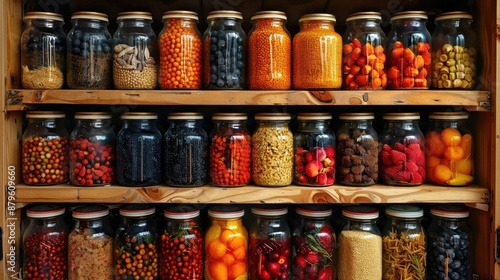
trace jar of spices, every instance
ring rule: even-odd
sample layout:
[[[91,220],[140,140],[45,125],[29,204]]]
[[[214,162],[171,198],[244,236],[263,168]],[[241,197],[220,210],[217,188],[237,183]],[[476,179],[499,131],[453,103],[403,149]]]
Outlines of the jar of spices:
[[[421,222],[424,212],[420,207],[409,205],[389,205],[385,211],[388,219],[382,233],[383,239],[383,280],[396,279],[424,279],[426,274],[426,240],[424,231]]]
[[[75,117],[76,125],[70,136],[70,180],[73,185],[92,186],[104,185],[113,183],[115,178],[115,144],[116,136],[113,130],[111,119],[111,114],[99,112],[76,112]]]
[[[66,67],[66,34],[63,29],[64,19],[62,15],[56,13],[44,12],[28,12],[24,14],[24,19],[26,26],[21,37],[21,54],[22,84],[23,88],[30,89],[58,89],[62,87],[65,80],[64,76]]]
[[[218,113],[211,116],[214,123],[214,127],[211,134],[210,155],[210,178],[213,185],[226,187],[231,186],[242,186],[250,183],[251,173],[251,138],[246,126],[247,115],[243,113]]]
[[[284,113],[259,113],[254,116],[257,123],[257,127],[252,137],[252,149],[251,153],[252,157],[252,179],[255,184],[262,186],[283,186],[290,185],[293,180],[293,165],[294,161],[293,150],[293,135],[288,124],[291,118],[290,114]]]
[[[325,205],[315,205],[306,207],[299,207],[295,210],[299,217],[296,224],[293,229],[293,240],[294,258],[292,268],[293,279],[323,279],[334,280],[336,276],[336,271],[335,267],[337,260],[335,255],[336,241],[336,235],[329,221],[332,214],[331,208]]]
[[[338,280],[378,280],[382,279],[382,241],[381,234],[376,224],[379,214],[378,209],[368,206],[349,206],[342,209],[342,215],[346,221],[346,224],[340,232],[339,241],[339,262],[338,266],[339,270],[338,275]]]
[[[477,69],[479,65],[479,61],[478,44],[476,34],[473,29],[473,17],[469,13],[461,12],[449,12],[438,15],[435,19],[435,23],[436,27],[432,35],[432,87],[440,89],[474,89],[477,85]]]
[[[109,218],[109,211],[108,207],[101,205],[88,205],[75,208],[72,215],[75,220],[75,225],[68,237],[68,280],[87,279],[113,279],[113,243],[114,237]]]
[[[248,81],[249,89],[258,90],[279,89],[286,90],[291,88],[291,72],[292,68],[291,55],[292,42],[290,34],[285,25],[287,18],[285,12],[275,11],[261,11],[254,14],[251,19],[252,23],[252,28],[249,33],[248,38]]]
[[[112,74],[111,65],[113,57],[112,52],[112,38],[107,28],[108,22],[108,16],[104,14],[95,12],[74,12],[71,18],[72,22],[72,27],[67,36],[67,84],[70,89],[106,89],[111,87],[111,78]]]
[[[352,90],[365,89],[384,89],[387,84],[387,75],[384,66],[386,59],[385,51],[386,37],[380,26],[382,18],[380,13],[376,12],[360,12],[348,16],[346,20],[347,28],[343,38],[343,59],[342,63],[343,77],[343,88]]]
[[[474,164],[472,152],[472,135],[467,126],[468,114],[464,112],[434,112],[429,114],[429,130],[426,135],[425,140],[426,168],[426,177],[428,181],[436,184],[461,186],[470,184],[473,180],[473,166]]]
[[[30,185],[53,185],[62,183],[68,181],[68,163],[67,159],[68,153],[68,132],[64,126],[65,115],[63,112],[47,111],[31,111],[26,114],[26,118],[28,122],[27,127],[23,134],[22,161],[22,174],[24,183]]]
[[[378,148],[379,144],[377,132],[373,128],[372,124],[374,117],[374,113],[344,113],[339,116],[341,122],[340,127],[337,132],[336,159],[337,165],[337,178],[339,183],[352,186],[368,186],[377,183],[379,166],[378,157]]]
[[[248,233],[242,222],[242,218],[244,214],[244,210],[234,205],[226,205],[222,206],[214,206],[208,209],[208,213],[211,223],[205,235],[205,280],[226,279],[247,279],[248,275],[247,263]]]
[[[117,135],[116,147],[117,153],[117,180],[119,184],[127,186],[148,186],[158,184],[162,181],[161,170],[161,158],[162,136],[156,125],[157,117],[156,113],[134,112],[129,112],[122,115],[123,124],[121,129]]]
[[[243,18],[241,12],[226,10],[217,10],[209,13],[207,17],[208,26],[203,36],[203,68],[203,75],[204,87],[207,89],[244,89],[246,86],[246,35],[241,26]]]
[[[406,186],[422,184],[426,179],[424,148],[424,137],[418,123],[420,117],[419,113],[386,113],[383,117],[385,123],[383,131],[380,136],[379,171],[379,177],[384,184]]]
[[[293,38],[293,53],[292,57],[293,61],[293,87],[297,89],[339,89],[342,84],[342,37],[333,29],[337,19],[332,14],[306,14],[299,19],[300,26],[300,30]]]
[[[181,187],[187,187],[202,186],[208,182],[208,171],[209,167],[208,148],[208,137],[203,128],[203,115],[200,113],[172,113],[168,115],[169,127],[164,136],[164,178],[167,185]]]
[[[430,85],[431,55],[431,36],[426,27],[427,13],[422,11],[409,11],[395,14],[391,19],[392,26],[388,35],[387,50],[388,60],[387,67],[388,89],[398,89],[402,88],[409,89],[428,89]]]
[[[295,165],[294,180],[295,184],[311,186],[323,186],[332,185],[335,180],[335,136],[332,131],[330,122],[332,118],[331,113],[299,113],[297,117],[298,127],[294,135],[294,159]]]
[[[155,89],[157,84],[157,67],[155,59],[157,56],[157,38],[151,26],[153,19],[151,13],[147,12],[123,12],[118,14],[117,19],[117,29],[113,36],[113,46],[114,50],[113,57],[113,79],[115,89]]]
[[[24,279],[46,279],[63,280],[67,279],[67,250],[68,248],[67,243],[68,231],[64,222],[65,207],[52,204],[43,204],[29,207],[26,213],[29,223],[23,234],[23,259],[24,267],[23,271]]]
[[[200,211],[194,207],[189,205],[171,206],[164,210],[164,216],[166,223],[161,233],[160,242],[160,279],[169,279],[173,280],[184,279],[200,280],[203,279],[203,258],[204,254],[203,239],[203,234],[198,223],[198,218]]]
[[[148,278],[143,279],[159,280],[158,264],[159,260],[157,248],[158,236],[158,232],[153,219],[155,212],[154,206],[143,204],[128,204],[120,208],[120,215],[124,220],[124,228],[116,233],[114,243],[115,279],[127,279],[128,275],[144,273]]]
[[[442,205],[431,208],[432,221],[427,233],[428,254],[427,255],[427,279],[473,279],[472,270],[473,258],[472,254],[474,249],[471,243],[473,240],[470,229],[467,225],[467,219],[469,216],[469,211],[461,206],[451,205]]]
[[[197,28],[198,16],[196,12],[175,10],[164,13],[162,18],[164,23],[163,29],[159,35],[160,60],[159,83],[161,89],[200,89],[202,86],[201,78],[202,74],[202,42],[201,35]]]

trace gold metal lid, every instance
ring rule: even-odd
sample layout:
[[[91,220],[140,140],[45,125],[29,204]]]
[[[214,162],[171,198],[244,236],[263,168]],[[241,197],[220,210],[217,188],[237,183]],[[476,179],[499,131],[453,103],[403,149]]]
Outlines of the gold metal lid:
[[[171,10],[173,11],[168,11],[163,14],[162,19],[162,20],[171,18],[175,18],[192,19],[198,21],[198,15],[196,12],[181,10]]]
[[[346,22],[363,19],[380,20],[382,20],[381,13],[377,12],[358,12],[360,13],[355,13],[351,14],[347,17]]]
[[[108,17],[107,15],[102,13],[96,12],[80,11],[82,12],[76,12],[72,14],[71,20],[78,19],[82,19],[97,20],[107,22],[109,22]]]
[[[139,120],[156,119],[158,118],[157,114],[148,112],[125,112],[127,113],[123,113],[121,117],[122,120]]]
[[[256,12],[251,18],[251,22],[252,21],[259,19],[276,19],[287,20],[287,17],[285,13],[281,11],[258,11],[260,12]]]
[[[299,23],[303,22],[304,21],[317,20],[330,21],[334,23],[336,23],[336,18],[335,16],[331,14],[321,13],[311,13],[313,14],[308,14],[304,15],[299,19]]]
[[[64,19],[62,15],[60,14],[48,12],[26,12],[24,16],[24,20],[36,19],[51,20],[60,21],[64,21]]]
[[[456,11],[454,12],[449,12],[440,14],[435,18],[435,22],[436,21],[451,19],[468,19],[472,20],[473,19],[472,15],[466,12],[460,11]]]
[[[217,10],[219,11],[215,11],[209,12],[209,14],[207,16],[207,20],[219,18],[230,18],[242,20],[243,18],[242,13],[237,11],[227,10]]]
[[[122,12],[118,14],[117,19],[118,20],[133,19],[137,19],[152,20],[153,18],[151,13],[147,12],[136,11],[133,11],[129,12]]]
[[[423,19],[427,20],[428,18],[427,13],[424,11],[407,11],[403,12],[397,13],[391,18],[391,21],[403,19]]]

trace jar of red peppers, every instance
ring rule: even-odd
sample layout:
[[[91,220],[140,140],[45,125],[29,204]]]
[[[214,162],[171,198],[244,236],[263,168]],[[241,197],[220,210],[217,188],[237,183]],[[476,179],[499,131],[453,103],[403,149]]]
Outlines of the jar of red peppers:
[[[70,136],[70,180],[73,185],[94,186],[114,183],[115,175],[114,169],[115,167],[115,143],[116,137],[112,126],[111,115],[107,113],[95,112],[76,112],[75,117],[76,125]]]
[[[189,205],[181,205],[168,208],[164,210],[165,225],[161,233],[160,242],[160,279],[165,280],[173,280],[184,279],[199,280],[203,279],[203,258],[204,254],[203,239],[203,235],[197,220],[200,213],[200,211],[194,207]]]
[[[68,261],[67,256],[67,245],[68,231],[64,222],[65,207],[52,204],[50,205],[36,205],[29,208],[26,213],[29,223],[23,234],[23,247],[24,279],[46,279],[63,280],[67,279],[67,265]]]
[[[391,18],[392,27],[387,37],[388,41],[387,50],[387,67],[388,89],[428,89],[430,85],[431,55],[431,36],[426,27],[427,13],[422,11],[410,11],[398,13]]]
[[[342,63],[343,77],[343,88],[352,90],[363,89],[384,89],[387,84],[387,76],[385,68],[386,55],[385,52],[386,37],[380,26],[382,18],[380,13],[376,12],[361,12],[349,15],[346,20],[347,28],[343,38],[343,59]]]
[[[330,126],[332,115],[328,113],[299,113],[297,117],[298,127],[294,135],[294,154],[295,170],[294,181],[296,184],[312,186],[323,186],[332,185],[335,180],[335,136]]]
[[[53,185],[62,183],[68,181],[68,163],[67,159],[68,153],[68,132],[64,126],[65,113],[61,112],[47,111],[33,111],[26,114],[28,125],[23,135],[22,160],[22,175],[24,183],[30,185]]]
[[[242,186],[250,183],[251,173],[251,168],[250,164],[251,158],[251,138],[246,126],[247,115],[242,113],[218,113],[211,116],[214,123],[214,127],[211,134],[210,155],[210,173],[211,183],[217,186]]]
[[[420,117],[419,113],[386,113],[383,117],[385,123],[383,132],[380,135],[379,172],[380,180],[384,183],[391,185],[421,185],[425,180],[426,176],[425,167],[424,144],[424,137],[418,123]]]

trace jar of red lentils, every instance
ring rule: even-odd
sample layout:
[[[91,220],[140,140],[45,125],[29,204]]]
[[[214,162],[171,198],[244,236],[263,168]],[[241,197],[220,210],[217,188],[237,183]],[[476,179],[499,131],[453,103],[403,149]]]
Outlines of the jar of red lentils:
[[[65,114],[63,112],[45,111],[32,111],[25,114],[28,124],[23,136],[22,161],[22,175],[24,183],[30,185],[54,185],[68,181],[68,138],[69,134],[64,125]]]
[[[251,19],[252,23],[252,28],[248,35],[248,79],[249,89],[261,90],[270,89],[277,89],[286,90],[291,88],[291,72],[292,68],[291,55],[291,48],[292,46],[291,37],[285,25],[287,18],[285,12],[273,11],[262,11],[254,14]]]
[[[297,89],[339,89],[342,84],[342,37],[333,29],[337,19],[332,14],[308,14],[303,16],[299,19],[300,27],[300,31],[293,37],[293,87]]]
[[[159,75],[159,84],[161,89],[200,89],[202,86],[201,78],[202,72],[202,46],[201,35],[197,28],[198,16],[196,12],[175,10],[164,13],[162,18],[164,23],[163,29],[159,35],[160,66]]]

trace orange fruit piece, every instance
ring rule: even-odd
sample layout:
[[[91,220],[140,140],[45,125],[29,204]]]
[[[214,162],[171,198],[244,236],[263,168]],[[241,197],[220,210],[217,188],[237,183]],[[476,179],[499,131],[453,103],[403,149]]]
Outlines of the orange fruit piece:
[[[444,165],[439,165],[433,168],[433,170],[432,175],[435,181],[436,182],[441,184],[446,182],[451,179],[453,174],[452,173],[449,167],[448,167]]]
[[[472,174],[473,166],[472,160],[469,158],[465,158],[467,159],[462,159],[457,161],[454,163],[454,167],[455,167],[453,171],[454,173],[457,172],[463,174],[468,175]]]
[[[465,157],[469,157],[471,153],[472,147],[472,136],[469,134],[465,134],[463,135],[459,145],[464,151],[464,153]]]
[[[228,272],[229,279],[235,279],[238,277],[247,273],[247,266],[246,262],[240,261],[235,263],[229,267]]]
[[[434,155],[431,155],[426,157],[426,167],[429,168],[433,168],[438,165],[440,164],[441,159],[438,157]]]
[[[434,131],[430,131],[432,132],[427,133],[425,140],[425,147],[426,155],[433,155],[438,157],[442,156],[443,153],[446,147],[442,140],[441,141],[441,136],[438,132]]]
[[[242,246],[245,246],[246,243],[242,236],[236,235],[232,237],[228,244],[228,247],[232,250],[233,250]]]
[[[246,251],[246,246],[241,246],[237,248],[232,250],[232,255],[236,258],[234,259],[238,260],[242,261],[246,259],[247,249]]]
[[[224,265],[229,266],[235,263],[236,260],[234,256],[233,255],[228,253],[229,254],[225,254],[222,258],[221,261]]]
[[[211,279],[216,280],[227,280],[228,278],[228,269],[223,263],[216,261],[211,261],[208,268]]]
[[[228,229],[223,229],[220,235],[220,238],[221,242],[227,245],[229,245],[230,242],[235,235],[232,231]]]
[[[211,241],[219,238],[221,234],[221,228],[219,224],[215,223],[213,223],[209,228],[205,235],[205,241],[207,244],[211,242]]]
[[[454,147],[458,146],[461,140],[461,133],[456,129],[452,127],[446,127],[441,133],[441,139],[446,146],[450,147]]]
[[[215,259],[219,260],[220,259],[226,254],[227,250],[227,249],[226,245],[222,243],[219,239],[214,239],[216,240],[212,240],[207,246],[207,253],[209,258]]]
[[[464,150],[459,146],[453,146],[446,148],[444,152],[444,156],[446,159],[453,160],[459,160],[464,158]]]

